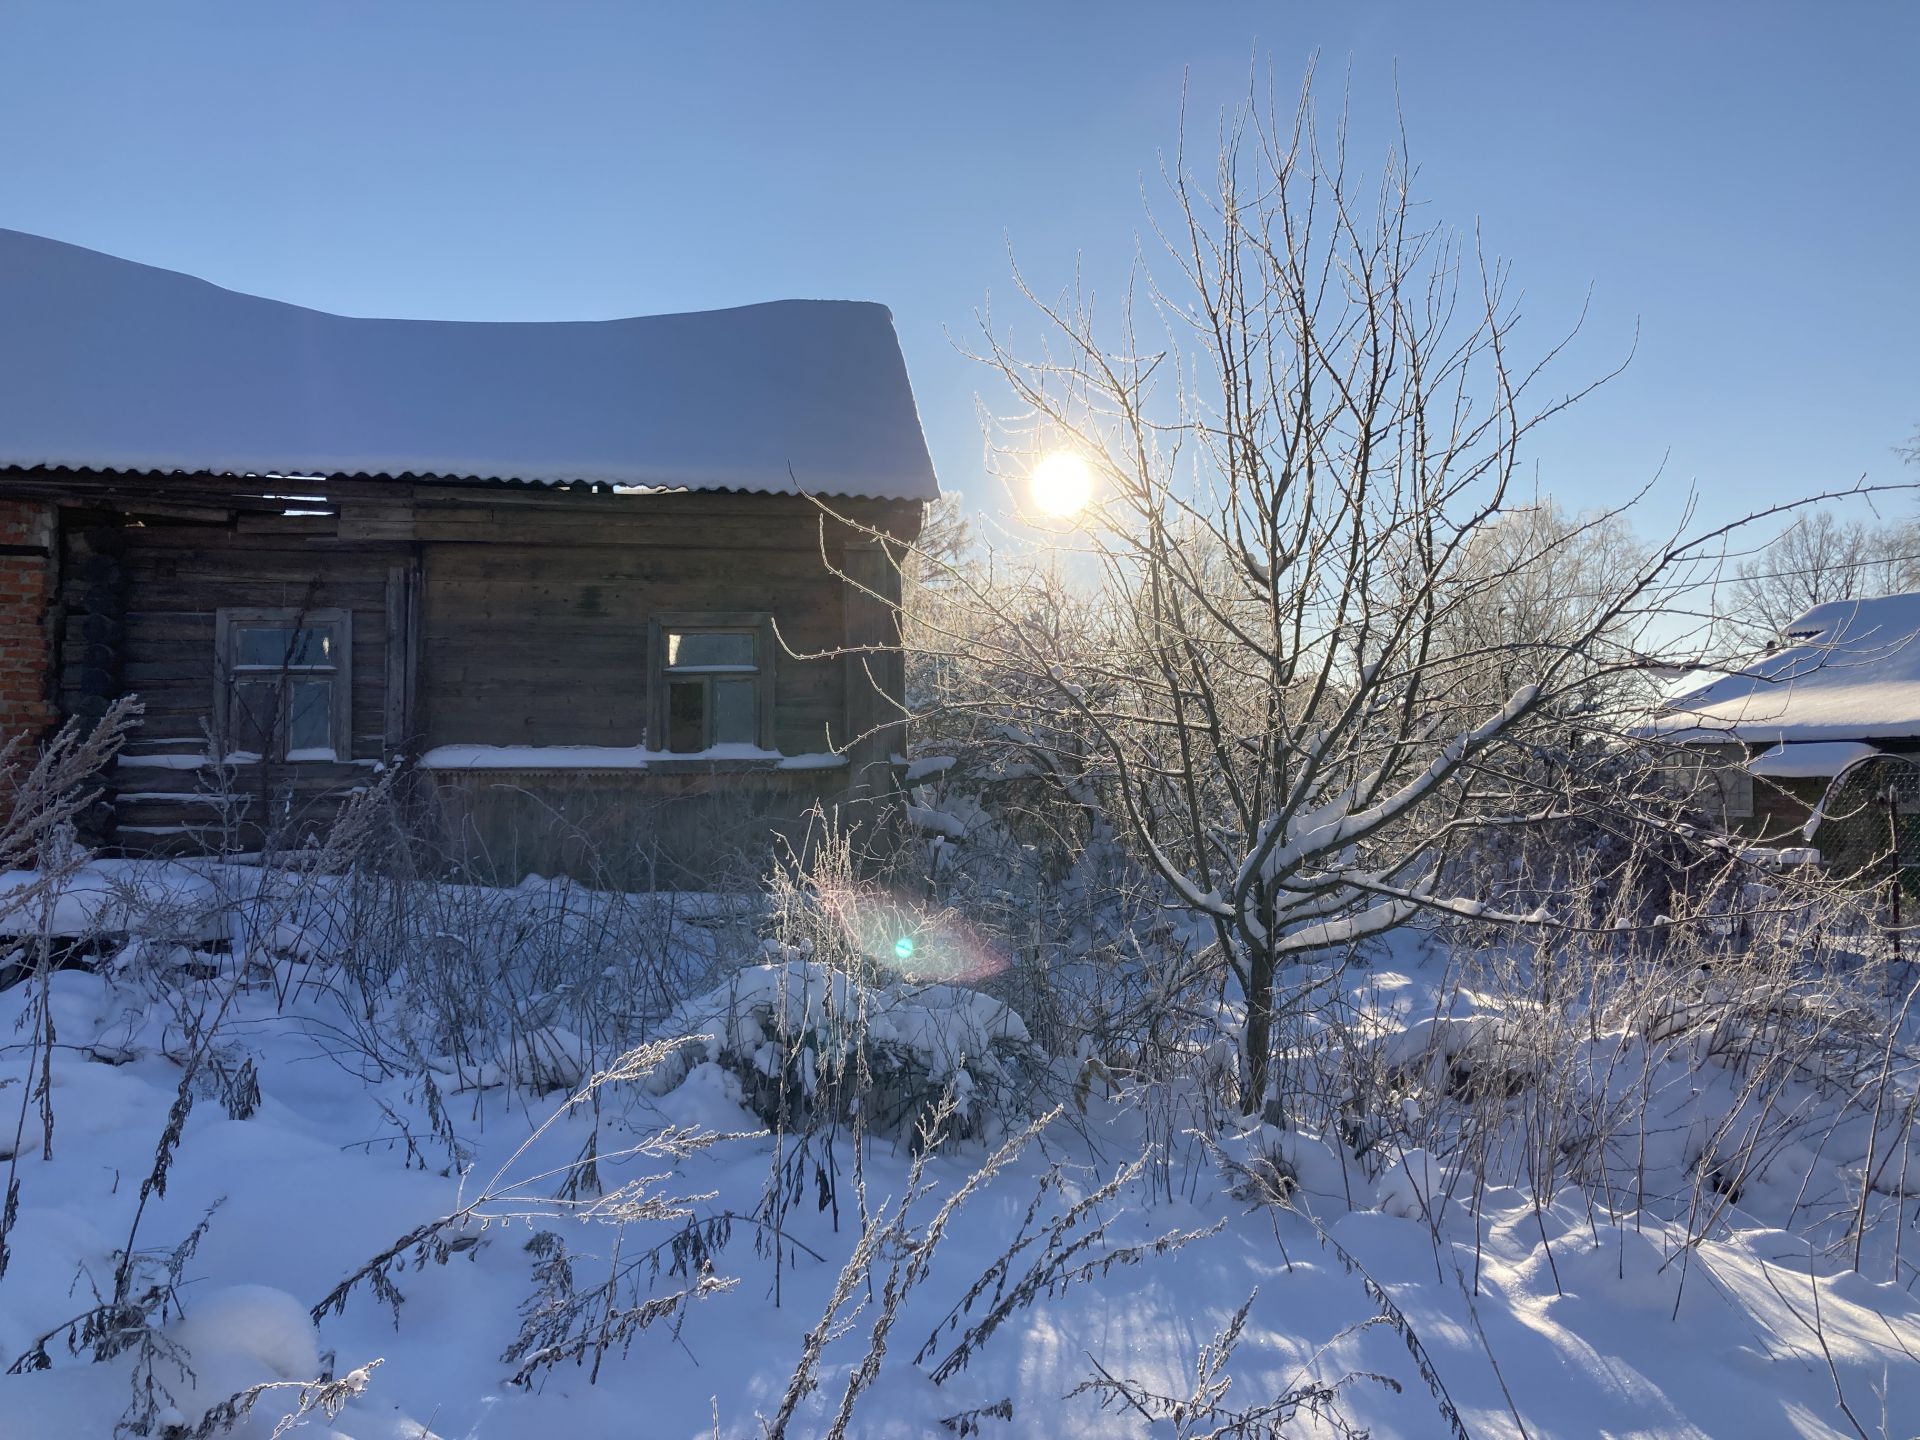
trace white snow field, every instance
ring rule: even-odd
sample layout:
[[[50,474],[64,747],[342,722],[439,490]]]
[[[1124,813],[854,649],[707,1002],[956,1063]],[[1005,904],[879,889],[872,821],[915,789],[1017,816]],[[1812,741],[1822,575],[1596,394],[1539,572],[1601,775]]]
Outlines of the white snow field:
[[[1018,1015],[984,993],[952,986],[861,986],[753,936],[727,901],[626,898],[669,938],[645,974],[670,974],[678,995],[644,994],[641,972],[608,965],[590,1009],[645,1034],[710,1036],[567,1101],[629,1038],[618,1025],[583,1034],[568,996],[529,994],[512,1041],[437,1052],[424,1025],[420,948],[362,989],[336,961],[353,913],[323,887],[288,905],[228,871],[150,866],[134,878],[178,910],[117,938],[99,962],[0,990],[0,1180],[18,1184],[1,1310],[0,1437],[111,1437],[155,1383],[149,1433],[189,1434],[218,1401],[273,1382],[230,1433],[269,1437],[315,1379],[358,1374],[336,1415],[313,1407],[289,1434],[376,1440],[761,1436],[816,1331],[817,1373],[784,1433],[827,1435],[895,1287],[908,1287],[844,1434],[875,1437],[1268,1435],[1623,1437],[1911,1436],[1920,1432],[1920,1303],[1911,1292],[1916,1199],[1889,1176],[1920,1169],[1905,1090],[1877,1116],[1808,1085],[1778,1093],[1804,1109],[1761,1172],[1707,1218],[1675,1178],[1746,1093],[1688,1039],[1592,1034],[1594,1093],[1645,1098],[1633,1174],[1649,1192],[1637,1208],[1603,1183],[1560,1183],[1550,1204],[1474,1177],[1464,1146],[1357,1154],[1338,1139],[1254,1127],[1208,1152],[1179,1117],[1108,1076],[1038,1059]],[[848,1123],[767,1134],[747,1090],[795,1063],[806,1096],[844,1075],[851,1044],[876,1071],[927,1078],[968,1102],[1036,1074],[1060,1113],[958,1206],[922,1275],[908,1262],[944,1204],[1023,1123],[999,1104],[979,1106],[965,1138],[927,1155],[906,1224],[887,1228],[910,1185],[914,1148],[877,1112],[858,1156]],[[1407,934],[1338,982],[1400,1074],[1450,1068],[1531,1019],[1442,982],[1461,960],[1429,935]],[[444,954],[473,943],[473,915],[513,941],[475,960],[474,984],[505,992],[513,955],[538,972],[533,919],[577,950],[601,943],[611,900],[534,882],[466,899],[433,923]],[[1139,1403],[1143,1392],[1188,1398],[1220,1332],[1251,1299],[1215,1404],[1245,1411],[1344,1377],[1329,1413],[1236,1432]],[[68,1327],[110,1295],[129,1232],[141,1253],[122,1349],[99,1360],[99,1324]],[[703,1283],[710,1293],[592,1353],[614,1312]],[[1827,1228],[1853,1215],[1864,1179],[1878,1215],[1858,1272]],[[888,1240],[818,1328],[862,1231],[862,1210]],[[1260,1172],[1265,1156],[1294,1178],[1288,1206],[1255,1203],[1240,1164]],[[1058,1232],[1054,1222],[1168,1134],[1166,1149]],[[190,1101],[160,1188],[141,1194],[184,1095]],[[221,894],[225,944],[196,937],[209,890]],[[673,1126],[730,1136],[704,1146]],[[596,1293],[616,1265],[628,1284]]]

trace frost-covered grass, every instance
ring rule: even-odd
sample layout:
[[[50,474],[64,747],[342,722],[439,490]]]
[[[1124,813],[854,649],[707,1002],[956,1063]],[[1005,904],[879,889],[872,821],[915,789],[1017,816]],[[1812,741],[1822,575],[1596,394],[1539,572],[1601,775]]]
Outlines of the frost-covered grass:
[[[1299,1017],[1289,1074],[1310,1091],[1295,1103],[1300,1115],[1320,1114],[1363,1155],[1393,1157],[1417,1150],[1427,1157],[1434,1194],[1468,1205],[1490,1185],[1514,1184],[1549,1200],[1568,1190],[1611,1221],[1659,1216],[1707,1236],[1730,1224],[1757,1220],[1803,1237],[1866,1274],[1910,1286],[1920,1280],[1913,1241],[1920,1195],[1920,1133],[1916,1129],[1920,970],[1888,953],[1870,932],[1796,925],[1740,944],[1671,942],[1633,959],[1451,947],[1427,937],[1421,965],[1408,973],[1353,971],[1345,998]],[[1316,1099],[1339,1093],[1347,1113],[1335,1117]]]
[[[1864,1015],[1789,1026],[1763,1046],[1715,976],[1668,977],[1663,1024],[1540,995],[1531,973],[1415,933],[1324,979],[1322,999],[1289,1035],[1290,1074],[1378,1085],[1357,1125],[1250,1126],[1222,1120],[1204,1066],[1149,1084],[1088,1056],[1036,1057],[1017,1014],[975,990],[842,971],[755,938],[731,901],[639,902],[551,886],[414,896],[380,956],[368,918],[377,902],[309,878],[277,888],[205,870],[140,877],[181,902],[154,932],[0,993],[0,1145],[19,1187],[0,1308],[0,1382],[0,1436],[111,1435],[148,1374],[170,1393],[153,1415],[192,1426],[209,1405],[270,1382],[233,1433],[267,1436],[313,1381],[370,1367],[293,1432],[357,1437],[757,1436],[798,1388],[789,1435],[826,1435],[857,1376],[849,1435],[1199,1435],[1267,1406],[1241,1433],[1445,1435],[1449,1408],[1470,1435],[1909,1435],[1920,1425],[1920,1303],[1909,1293],[1915,1200],[1865,1160],[1910,1136],[1910,1031],[1880,1096]],[[881,1116],[889,1059],[932,1104],[992,1102],[934,1148]],[[1744,1135],[1757,1105],[1768,1137],[1734,1195],[1701,1178],[1702,1137]],[[65,1327],[112,1292],[130,1232],[140,1256],[118,1353]],[[1588,1153],[1565,1150],[1566,1115],[1616,1115]],[[1864,1177],[1870,1202],[1860,1271],[1849,1244]],[[698,1034],[615,1068],[620,1047]],[[1167,1122],[1214,1115],[1212,1148]],[[489,995],[445,997],[440,963]],[[164,1190],[141,1196],[170,1131]],[[647,936],[628,970],[608,958]]]

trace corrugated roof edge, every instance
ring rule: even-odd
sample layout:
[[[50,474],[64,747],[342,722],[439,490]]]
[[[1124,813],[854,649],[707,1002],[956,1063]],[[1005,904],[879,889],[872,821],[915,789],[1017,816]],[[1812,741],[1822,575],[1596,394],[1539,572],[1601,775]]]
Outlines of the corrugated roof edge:
[[[139,480],[145,478],[204,478],[290,482],[363,481],[377,483],[490,486],[560,490],[585,489],[643,499],[662,494],[749,495],[785,496],[826,501],[839,499],[925,505],[924,499],[846,489],[805,490],[790,487],[696,486],[673,484],[642,486],[621,482],[575,478],[535,479],[502,475],[359,472],[316,474],[295,469],[236,472],[177,469],[133,470],[86,466],[36,464],[0,461],[0,479],[30,474]]]

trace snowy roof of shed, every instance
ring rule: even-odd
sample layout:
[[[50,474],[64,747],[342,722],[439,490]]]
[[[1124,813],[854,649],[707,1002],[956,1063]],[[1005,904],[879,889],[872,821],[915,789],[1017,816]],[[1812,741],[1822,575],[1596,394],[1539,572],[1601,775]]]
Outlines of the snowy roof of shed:
[[[1783,742],[1748,761],[1745,768],[1754,776],[1772,779],[1832,779],[1856,761],[1884,753],[1864,741],[1815,741],[1811,742]]]
[[[1780,646],[1737,672],[1702,682],[1697,675],[1664,701],[1651,729],[1681,741],[1804,742],[1920,737],[1920,591],[1874,599],[1830,602],[1813,608],[1787,626]]]
[[[937,486],[889,310],[873,302],[792,300],[713,311],[603,321],[491,322],[350,318],[226,290],[204,281],[22,232],[0,229],[0,466],[129,472],[339,476],[563,483],[932,500]]]

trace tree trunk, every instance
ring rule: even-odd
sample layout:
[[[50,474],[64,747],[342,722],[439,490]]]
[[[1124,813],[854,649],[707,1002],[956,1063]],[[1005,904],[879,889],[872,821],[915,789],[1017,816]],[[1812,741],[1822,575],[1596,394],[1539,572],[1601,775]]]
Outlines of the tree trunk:
[[[1261,950],[1249,955],[1246,991],[1247,1013],[1242,1056],[1240,1108],[1243,1115],[1263,1115],[1271,1064],[1273,1012],[1274,965],[1271,953]]]

